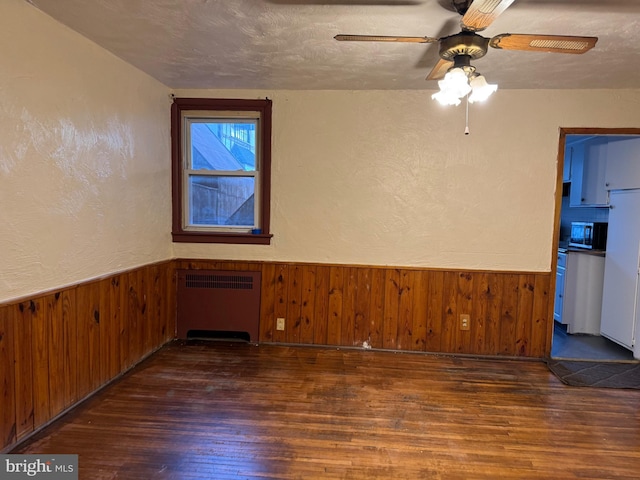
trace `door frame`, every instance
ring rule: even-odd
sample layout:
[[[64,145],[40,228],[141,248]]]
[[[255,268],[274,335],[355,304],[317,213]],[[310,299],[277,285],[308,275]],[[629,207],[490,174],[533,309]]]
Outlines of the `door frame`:
[[[551,280],[552,289],[549,293],[552,300],[549,303],[547,316],[550,320],[547,327],[547,342],[545,352],[546,358],[551,358],[552,345],[555,322],[553,317],[554,309],[554,302],[556,287],[557,263],[557,255],[559,244],[562,199],[563,179],[564,159],[566,136],[571,135],[633,135],[640,136],[640,128],[622,127],[598,127],[594,128],[578,127],[559,127],[559,135],[557,157],[557,165],[555,195],[554,224],[552,241],[551,270],[552,279]]]

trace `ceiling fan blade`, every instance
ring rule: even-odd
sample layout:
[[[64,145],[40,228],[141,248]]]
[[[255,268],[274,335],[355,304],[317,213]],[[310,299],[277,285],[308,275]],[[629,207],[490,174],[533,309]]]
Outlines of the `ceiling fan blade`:
[[[454,64],[454,62],[447,60],[441,58],[433,68],[429,74],[426,79],[429,80],[438,80],[444,77],[447,72]]]
[[[568,36],[554,35],[505,34],[501,34],[490,39],[489,45],[493,48],[511,50],[561,53],[582,54],[594,47],[598,39],[597,37]]]
[[[514,0],[474,0],[471,4],[461,20],[461,25],[464,30],[476,32],[483,30],[489,26],[498,16],[512,4]]]
[[[420,37],[398,36],[386,36],[364,35],[337,34],[334,38],[339,41],[358,41],[381,42],[397,42],[420,43],[436,43],[439,39],[428,37]]]

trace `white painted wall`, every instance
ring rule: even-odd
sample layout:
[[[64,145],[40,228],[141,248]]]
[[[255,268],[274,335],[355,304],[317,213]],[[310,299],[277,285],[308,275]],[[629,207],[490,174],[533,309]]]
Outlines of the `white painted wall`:
[[[498,91],[486,105],[473,105],[470,114],[471,135],[464,137],[464,108],[442,108],[430,99],[431,91],[176,91],[179,96],[256,98],[267,96],[274,101],[272,228],[274,236],[271,246],[172,244],[170,236],[169,102],[168,89],[20,0],[4,0],[0,12],[0,176],[0,302],[173,257],[267,260],[525,271],[550,271],[555,195],[558,127],[627,127],[640,125],[640,91]]]
[[[43,14],[23,0],[3,0],[0,9],[0,165],[0,302],[169,258],[171,254],[170,217],[169,89]]]
[[[272,246],[175,244],[173,250],[176,257],[270,260],[524,271],[549,271],[551,266],[559,127],[627,127],[640,125],[640,91],[499,91],[484,105],[470,105],[470,136],[463,135],[465,116],[464,107],[440,107],[426,91],[205,91],[187,90],[175,92],[179,96],[273,98]]]

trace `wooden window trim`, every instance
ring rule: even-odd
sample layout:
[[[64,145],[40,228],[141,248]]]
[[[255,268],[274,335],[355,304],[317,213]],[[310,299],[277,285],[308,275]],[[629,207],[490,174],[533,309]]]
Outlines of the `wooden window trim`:
[[[171,110],[171,145],[172,167],[172,234],[173,242],[196,243],[254,244],[269,245],[273,236],[270,231],[271,163],[272,103],[270,99],[260,99],[254,100],[240,99],[175,98]],[[181,118],[182,112],[191,110],[214,111],[255,111],[260,112],[261,151],[261,164],[260,213],[259,211],[261,234],[234,232],[209,232],[185,230],[183,226],[183,213],[182,203],[183,193],[182,128]]]

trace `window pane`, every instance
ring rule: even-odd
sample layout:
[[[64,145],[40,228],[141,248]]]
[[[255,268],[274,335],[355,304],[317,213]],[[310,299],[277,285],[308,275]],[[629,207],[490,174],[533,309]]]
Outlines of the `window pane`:
[[[218,121],[209,119],[205,121],[197,121],[191,118],[190,125],[191,153],[191,168],[195,170],[201,169],[206,170],[239,171],[237,170],[252,171],[256,170],[256,151],[255,146],[256,120],[222,120]]]
[[[254,209],[255,178],[251,177],[194,176],[189,177],[189,204],[190,220],[189,225],[231,227],[235,226],[253,228],[255,216]]]

